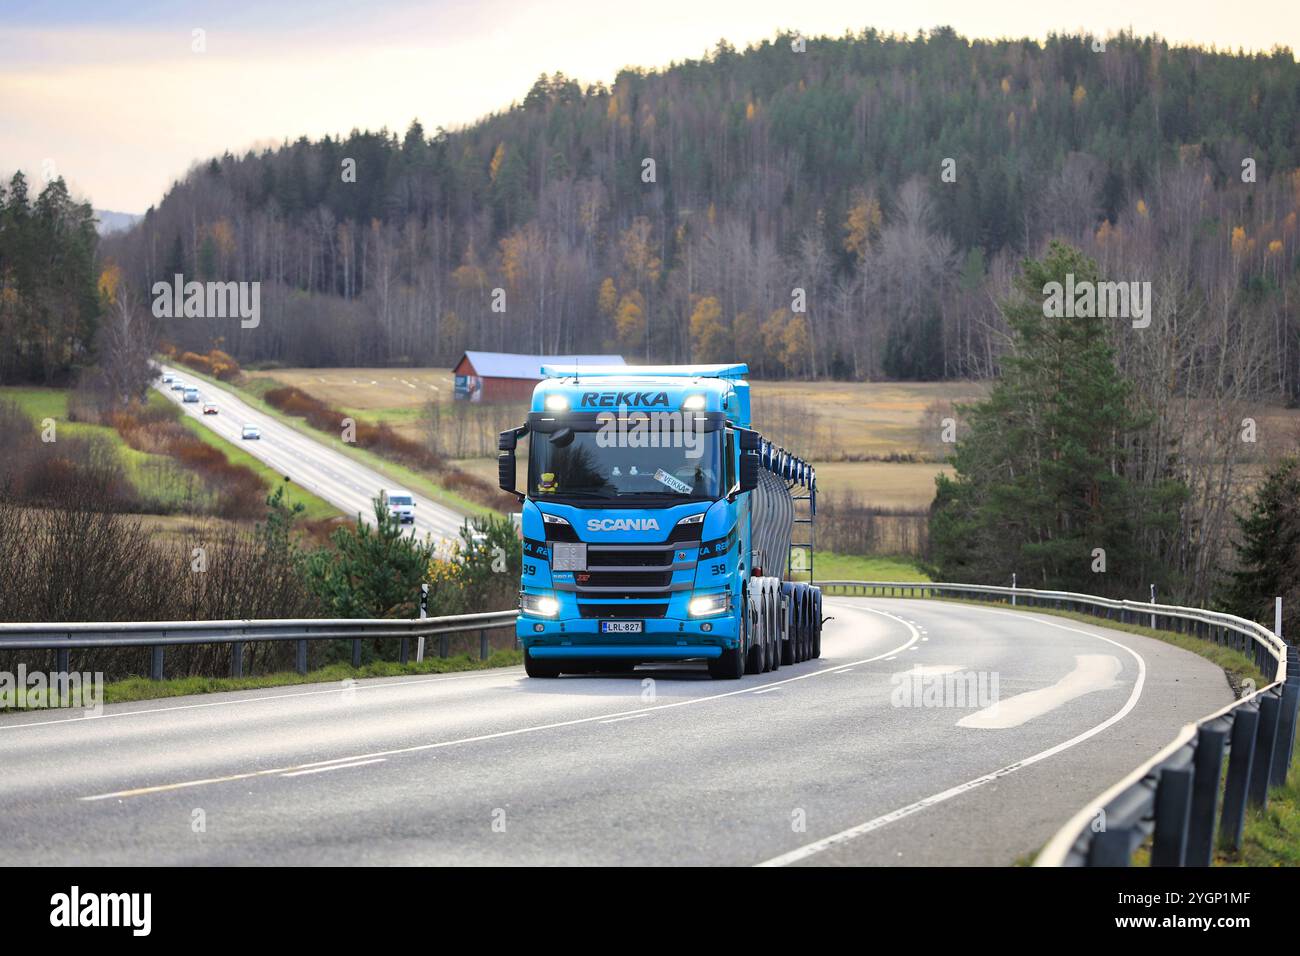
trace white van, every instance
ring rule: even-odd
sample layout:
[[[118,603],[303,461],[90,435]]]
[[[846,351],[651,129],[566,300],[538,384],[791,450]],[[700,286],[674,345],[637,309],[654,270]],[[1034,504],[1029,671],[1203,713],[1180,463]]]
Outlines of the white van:
[[[397,517],[401,523],[414,523],[414,514],[415,504],[412,494],[408,491],[401,489],[387,489],[384,493],[390,515]]]

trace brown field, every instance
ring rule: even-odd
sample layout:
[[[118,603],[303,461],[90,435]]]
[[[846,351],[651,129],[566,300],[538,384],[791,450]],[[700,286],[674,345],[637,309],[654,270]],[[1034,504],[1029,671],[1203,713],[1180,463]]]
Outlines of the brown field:
[[[436,369],[343,368],[339,369],[278,369],[262,371],[244,371],[248,379],[273,379],[283,384],[295,386],[330,403],[335,407],[359,410],[379,410],[412,407],[418,408],[431,399],[450,402],[454,381],[450,370]]]
[[[933,499],[935,474],[950,470],[943,463],[946,448],[939,439],[942,418],[954,414],[953,404],[975,402],[987,393],[987,384],[978,382],[880,383],[757,381],[753,383],[754,418],[765,435],[811,461],[818,468],[819,490],[837,499],[848,493],[865,506],[914,509],[926,508]],[[246,373],[252,379],[268,379],[296,386],[334,406],[388,424],[408,438],[427,441],[423,410],[428,401],[450,402],[453,383],[450,371],[438,369],[347,368],[343,369],[287,369]],[[1283,445],[1297,433],[1300,411],[1269,407],[1258,415],[1261,449],[1280,438]],[[496,466],[492,456],[472,457],[474,441],[464,453],[447,452],[459,468],[495,484]],[[485,431],[476,444],[486,450],[495,446],[496,417],[483,416],[468,428]],[[524,407],[506,410],[522,421]]]

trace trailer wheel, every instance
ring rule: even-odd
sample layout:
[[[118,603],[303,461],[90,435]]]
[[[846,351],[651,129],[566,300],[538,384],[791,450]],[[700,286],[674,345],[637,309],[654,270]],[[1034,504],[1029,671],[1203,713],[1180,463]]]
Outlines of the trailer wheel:
[[[821,597],[818,593],[811,605],[812,612],[811,629],[812,634],[811,647],[811,659],[819,659],[822,655],[821,643],[822,615]]]
[[[526,648],[524,661],[526,674],[531,678],[557,678],[560,674],[560,667],[558,663],[539,660],[533,657]]]
[[[779,670],[783,663],[786,630],[783,622],[781,592],[778,584],[772,588],[771,597],[772,619],[772,642],[769,660],[773,671]]]
[[[796,613],[797,602],[793,593],[789,598],[786,612],[784,616],[785,626],[785,636],[781,643],[781,656],[783,665],[792,665],[798,663],[799,659],[797,642],[799,634]]]

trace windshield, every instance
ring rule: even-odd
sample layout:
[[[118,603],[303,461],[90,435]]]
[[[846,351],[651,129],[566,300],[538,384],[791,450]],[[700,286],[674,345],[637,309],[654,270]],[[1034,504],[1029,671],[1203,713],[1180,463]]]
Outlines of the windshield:
[[[719,497],[720,432],[698,432],[687,447],[630,447],[609,442],[597,431],[573,431],[571,443],[552,441],[553,434],[533,433],[530,443],[529,495],[535,498],[592,498],[603,499],[649,497],[715,499]]]
[[[404,506],[412,504],[412,498],[408,496],[397,495],[389,498],[390,505]]]

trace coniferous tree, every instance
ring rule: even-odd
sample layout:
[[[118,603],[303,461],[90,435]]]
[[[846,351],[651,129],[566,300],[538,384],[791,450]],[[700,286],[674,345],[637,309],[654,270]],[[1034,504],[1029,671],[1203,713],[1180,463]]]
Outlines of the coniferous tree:
[[[969,436],[958,443],[952,459],[955,477],[938,476],[937,496],[931,512],[931,548],[939,579],[1005,583],[1015,571],[1022,585],[1096,592],[1131,593],[1161,566],[1157,556],[1140,555],[1133,545],[1143,527],[1174,523],[1182,489],[1172,478],[1158,485],[1160,495],[1146,493],[1125,473],[1125,437],[1144,428],[1145,419],[1131,408],[1132,391],[1118,371],[1104,320],[1093,317],[1049,316],[1044,306],[1045,286],[1073,274],[1077,282],[1098,280],[1096,265],[1072,247],[1054,242],[1043,260],[1026,260],[1016,285],[1019,296],[1002,307],[1013,334],[1013,347],[987,400],[963,410],[969,421]]]
[[[1275,597],[1281,597],[1283,605],[1283,634],[1293,641],[1300,637],[1300,459],[1288,456],[1275,467],[1256,491],[1248,512],[1237,517],[1240,538],[1234,543],[1238,565],[1226,590],[1225,602],[1235,614],[1273,626]]]

